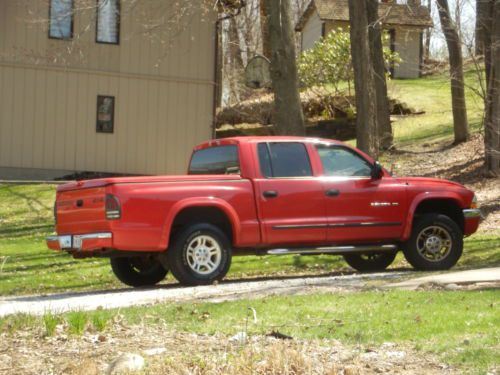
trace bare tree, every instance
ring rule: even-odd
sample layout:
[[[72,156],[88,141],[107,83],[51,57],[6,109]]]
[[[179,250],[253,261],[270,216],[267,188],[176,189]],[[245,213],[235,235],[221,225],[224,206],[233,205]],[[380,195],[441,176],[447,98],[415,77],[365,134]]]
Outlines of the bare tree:
[[[231,17],[225,21],[223,42],[224,58],[224,77],[228,87],[228,104],[230,105],[240,101],[241,83],[240,77],[242,76],[243,66],[243,60],[241,55],[240,40],[235,18]]]
[[[268,17],[266,6],[266,0],[260,0],[260,21],[261,29],[262,49],[262,53],[264,56],[269,58],[271,55],[271,50],[269,34]]]
[[[372,69],[371,56],[369,44],[367,9],[365,1],[353,0],[349,0],[350,35],[356,97],[356,105],[357,147],[374,158],[378,157],[377,127],[376,94]]]
[[[487,81],[487,93],[485,103],[485,164],[488,172],[493,176],[500,176],[500,0],[489,0],[488,7],[484,7],[490,11],[479,15],[481,24],[483,29],[482,39],[482,45],[485,55],[485,65]]]
[[[446,41],[448,49],[450,69],[452,104],[453,119],[454,127],[454,144],[458,144],[469,139],[467,115],[465,98],[463,66],[462,47],[460,37],[454,24],[451,18],[448,4],[448,0],[437,0],[438,10],[442,28]]]
[[[305,133],[303,115],[298,86],[298,80],[293,26],[291,20],[290,0],[265,0],[265,8],[267,15],[268,24],[269,42],[271,50],[271,75],[274,94],[275,118],[275,125],[278,134],[300,135]]]
[[[427,27],[424,32],[424,41],[423,58],[424,62],[429,60],[430,55],[431,37],[432,39],[433,28],[431,27]],[[431,0],[427,0],[427,8],[428,8],[432,19],[432,4]]]
[[[489,24],[488,19],[491,18],[491,11],[490,0],[476,0],[476,14],[475,37],[475,54],[479,55],[483,55],[485,53],[484,48],[485,38],[487,37],[485,27]]]
[[[387,92],[386,73],[385,61],[383,53],[382,34],[381,24],[378,15],[378,0],[366,0],[367,12],[367,20],[369,24],[369,35],[371,58],[377,103],[377,124],[380,149],[389,149],[393,144],[393,134],[390,120],[389,105],[389,101]]]

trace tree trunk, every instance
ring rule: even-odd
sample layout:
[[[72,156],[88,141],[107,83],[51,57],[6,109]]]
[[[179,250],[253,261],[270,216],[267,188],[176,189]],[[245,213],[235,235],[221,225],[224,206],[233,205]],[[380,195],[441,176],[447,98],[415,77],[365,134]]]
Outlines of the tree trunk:
[[[485,43],[485,38],[488,32],[484,27],[492,22],[488,22],[488,18],[491,18],[491,10],[490,8],[491,0],[476,0],[476,14],[475,37],[475,55],[485,55],[485,48],[484,50]]]
[[[281,135],[302,135],[305,133],[303,113],[299,94],[295,47],[292,23],[291,24],[290,0],[265,0],[265,7],[268,18],[268,28],[271,51],[271,74],[274,96],[275,118],[275,124],[276,132]]]
[[[500,176],[500,0],[491,0],[491,21],[489,45],[485,44],[485,52],[489,49],[489,60],[487,65],[485,59],[485,65],[489,67],[489,81],[487,93],[485,124],[485,161],[486,167],[489,173],[494,176]]]
[[[216,54],[217,66],[215,80],[215,88],[214,92],[216,103],[216,108],[222,108],[223,80],[223,75],[222,73],[224,68],[223,55],[222,32],[222,26],[221,22],[216,22],[216,46],[215,51],[216,49]]]
[[[356,119],[357,147],[374,158],[378,158],[377,126],[376,96],[370,53],[366,2],[357,0],[349,0],[350,36],[352,61],[353,65],[356,103]]]
[[[451,83],[452,105],[454,129],[454,145],[463,142],[469,139],[467,115],[464,88],[463,61],[461,46],[461,41],[458,33],[450,17],[450,13],[448,5],[448,0],[437,0],[439,15],[443,32],[445,36],[449,53],[450,73]]]
[[[227,66],[226,77],[228,81],[230,98],[228,102],[232,104],[240,102],[241,86],[240,79],[243,68],[243,62],[241,54],[240,43],[236,22],[234,18],[230,18],[227,20],[228,24],[227,34],[228,40],[227,57]]]
[[[387,94],[386,71],[385,62],[383,54],[382,33],[381,26],[378,15],[378,0],[366,0],[367,12],[367,20],[369,24],[369,36],[371,51],[371,61],[376,93],[377,107],[377,124],[379,143],[380,148],[386,150],[390,148],[393,144],[393,134],[390,119],[388,94]]]
[[[262,53],[264,57],[271,58],[271,50],[269,34],[268,15],[265,3],[266,3],[266,0],[260,0],[260,25],[261,31]]]
[[[424,46],[423,57],[424,63],[428,61],[430,56],[430,45],[432,33],[432,28],[429,27],[425,29],[425,41]],[[427,5],[430,13],[432,10],[432,5],[431,0],[428,0]],[[432,18],[432,13],[431,16]]]

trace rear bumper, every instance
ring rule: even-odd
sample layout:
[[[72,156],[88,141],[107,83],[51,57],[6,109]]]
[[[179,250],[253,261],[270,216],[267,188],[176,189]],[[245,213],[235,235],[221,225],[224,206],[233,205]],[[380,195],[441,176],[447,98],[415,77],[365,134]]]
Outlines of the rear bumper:
[[[477,231],[480,222],[482,221],[483,217],[481,212],[480,209],[476,208],[474,209],[465,209],[463,210],[464,220],[464,235],[470,235]]]
[[[100,233],[81,234],[73,235],[64,235],[47,237],[46,242],[49,249],[56,250],[66,250],[89,251],[108,248],[113,248],[113,237],[111,232],[102,232]]]

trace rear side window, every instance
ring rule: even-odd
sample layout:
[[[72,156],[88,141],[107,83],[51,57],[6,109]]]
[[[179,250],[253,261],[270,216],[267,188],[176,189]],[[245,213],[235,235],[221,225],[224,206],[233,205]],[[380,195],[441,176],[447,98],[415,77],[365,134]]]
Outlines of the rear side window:
[[[259,161],[262,174],[266,177],[303,177],[312,176],[312,170],[306,147],[303,143],[293,142],[278,142],[274,143],[260,143],[258,146]]]
[[[228,146],[209,147],[211,148],[202,149],[195,152],[192,157],[188,173],[191,175],[200,174],[240,174],[240,166],[238,152],[238,147],[235,145],[226,145]]]

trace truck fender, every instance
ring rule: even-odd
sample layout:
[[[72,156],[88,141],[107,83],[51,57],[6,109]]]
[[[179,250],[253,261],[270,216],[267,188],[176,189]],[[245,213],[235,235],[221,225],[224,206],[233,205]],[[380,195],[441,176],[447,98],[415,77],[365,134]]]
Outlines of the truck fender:
[[[233,235],[233,243],[239,243],[240,232],[241,226],[239,218],[233,207],[226,201],[222,199],[213,197],[195,197],[183,199],[177,202],[171,207],[164,222],[160,242],[161,249],[166,249],[169,243],[171,231],[171,227],[177,215],[183,210],[187,208],[204,207],[214,207],[219,209],[226,214],[231,224]]]
[[[461,203],[461,198],[459,194],[454,192],[423,192],[415,196],[409,207],[403,233],[402,240],[405,241],[409,239],[411,235],[414,218],[414,214],[419,204],[426,200],[437,199],[446,199],[455,201],[459,207],[463,206]]]

